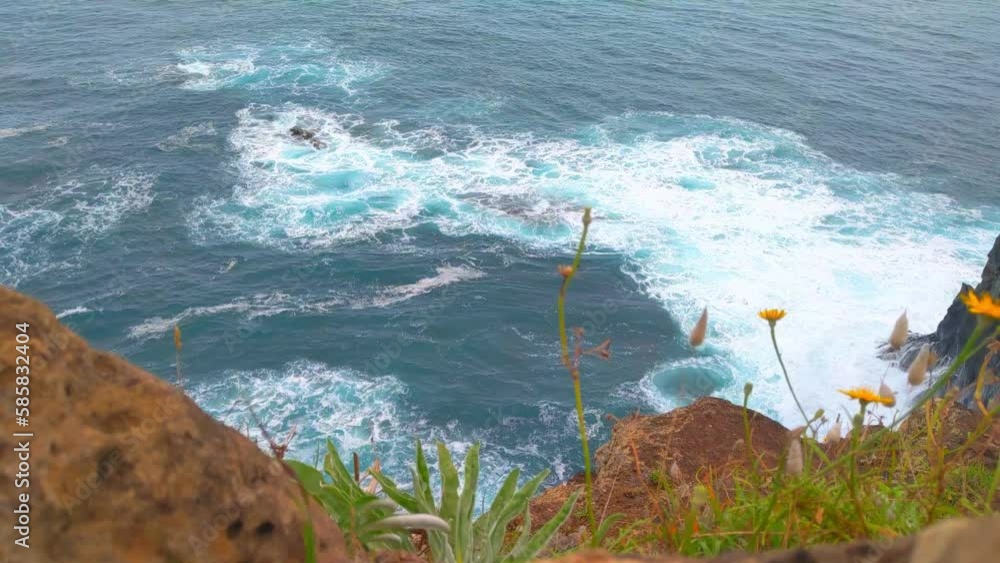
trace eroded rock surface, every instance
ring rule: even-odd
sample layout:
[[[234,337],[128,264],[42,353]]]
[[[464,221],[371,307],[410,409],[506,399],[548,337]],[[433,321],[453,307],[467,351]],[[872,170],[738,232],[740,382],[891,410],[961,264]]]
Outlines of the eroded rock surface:
[[[44,304],[0,286],[0,404],[4,405],[4,431],[0,436],[0,504],[6,525],[0,527],[0,561],[15,563],[71,562],[76,563],[263,563],[304,561],[303,531],[307,510],[299,489],[282,465],[239,433],[212,419],[175,387],[109,353],[93,350],[83,340],[60,324]],[[16,337],[19,323],[28,323],[30,370],[29,427],[14,426]],[[344,561],[346,557],[344,538],[328,515],[309,502],[320,562]],[[17,531],[6,524],[18,502],[17,493],[30,493],[30,550],[13,545]],[[31,431],[29,488],[14,488],[18,440],[11,433]]]
[[[611,439],[595,451],[597,470],[594,480],[594,504],[609,514],[620,513],[625,515],[625,523],[654,516],[656,502],[665,502],[662,491],[653,481],[655,472],[668,478],[671,466],[676,462],[681,478],[677,485],[689,484],[706,471],[714,469],[719,484],[723,483],[728,470],[747,461],[742,407],[715,397],[701,397],[689,406],[658,415],[636,415],[619,420],[613,427]],[[750,409],[749,416],[754,454],[768,464],[774,464],[788,443],[788,430],[779,423]],[[535,526],[546,521],[557,511],[568,496],[584,486],[580,477],[569,482],[548,489],[532,502],[532,521]],[[564,533],[576,530],[585,523],[579,514],[574,514],[562,528]]]

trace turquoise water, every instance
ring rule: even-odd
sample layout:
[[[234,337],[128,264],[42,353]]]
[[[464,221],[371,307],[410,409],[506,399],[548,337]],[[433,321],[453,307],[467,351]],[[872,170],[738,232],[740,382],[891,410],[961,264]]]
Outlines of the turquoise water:
[[[1000,11],[992,2],[770,2],[709,7],[697,2],[218,2],[130,3],[115,0],[95,6],[63,1],[0,8],[0,281],[45,300],[74,331],[167,379],[174,379],[172,325],[183,328],[187,390],[206,410],[257,436],[250,409],[277,435],[298,427],[292,455],[309,460],[325,436],[402,475],[415,437],[444,440],[459,452],[481,439],[489,480],[516,466],[567,478],[580,468],[569,379],[559,362],[554,305],[559,279],[554,267],[571,259],[582,206],[595,207],[592,242],[570,296],[570,323],[585,326],[590,344],[613,338],[613,360],[584,363],[584,392],[592,434],[600,440],[610,429],[603,415],[669,409],[707,393],[739,400],[745,381],[756,383],[751,405],[793,425],[796,419],[755,310],[783,306],[791,313],[780,325],[788,363],[806,408],[837,412],[836,386],[877,382],[888,369],[873,353],[904,307],[917,331],[931,331],[961,282],[975,280],[1000,225],[998,194]],[[707,304],[712,321],[709,344],[696,352],[687,348],[685,334]],[[327,147],[319,150],[286,135],[295,124],[315,130]]]

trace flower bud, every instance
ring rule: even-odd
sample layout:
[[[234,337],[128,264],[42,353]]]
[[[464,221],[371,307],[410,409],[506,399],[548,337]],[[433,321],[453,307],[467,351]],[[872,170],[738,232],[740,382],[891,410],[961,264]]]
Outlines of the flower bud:
[[[683,475],[675,459],[671,465],[669,470],[669,474],[671,478],[675,481],[679,482],[683,480]]]
[[[790,442],[785,468],[786,472],[791,475],[800,475],[803,471],[803,455],[800,438],[795,438]]]
[[[890,399],[890,402],[884,403],[886,406],[891,408],[895,406],[896,402],[895,397],[895,393],[883,382],[881,382],[879,390],[879,396]]]
[[[916,386],[922,384],[926,378],[930,355],[930,345],[925,343],[921,347],[916,357],[911,364],[908,371],[908,383],[912,386]]]
[[[832,424],[827,434],[824,439],[824,442],[832,444],[838,443],[842,438],[842,425],[839,420],[833,424]]]
[[[906,341],[909,333],[908,328],[908,320],[906,311],[905,310],[896,321],[893,329],[890,335],[888,342],[892,349],[897,350],[901,348]]]
[[[704,308],[701,316],[695,326],[692,330],[689,337],[689,343],[694,347],[698,347],[704,342],[707,330],[707,324],[708,320],[707,307]]]

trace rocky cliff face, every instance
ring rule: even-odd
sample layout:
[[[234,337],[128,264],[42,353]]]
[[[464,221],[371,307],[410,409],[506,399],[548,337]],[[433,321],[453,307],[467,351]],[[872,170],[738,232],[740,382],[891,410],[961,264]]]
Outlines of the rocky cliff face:
[[[911,337],[899,357],[900,369],[908,369],[923,343],[929,343],[940,359],[938,366],[946,366],[957,356],[975,328],[977,320],[974,316],[968,313],[964,304],[956,297],[934,333]],[[1000,236],[998,236],[989,254],[980,282],[973,288],[966,284],[962,285],[960,294],[972,289],[978,292],[988,292],[996,299],[1000,299]],[[955,375],[952,385],[965,391],[960,396],[961,402],[968,403],[971,396],[968,387],[975,382],[979,368],[986,354],[984,349],[968,361]],[[990,366],[994,373],[1000,374],[1000,355],[993,360]],[[994,384],[991,396],[999,390]]]
[[[48,307],[0,285],[0,404],[4,405],[4,431],[0,437],[0,500],[5,522],[0,529],[0,560],[21,563],[65,562],[138,563],[222,562],[233,563],[301,562],[305,559],[303,532],[308,513],[315,530],[318,561],[330,562],[346,560],[344,538],[334,523],[315,503],[306,504],[296,482],[281,464],[237,432],[212,419],[177,388],[111,354],[94,350],[58,322]],[[14,404],[22,405],[27,426],[15,426]],[[20,509],[21,530],[9,525],[12,512]],[[30,548],[14,545],[19,538]]]

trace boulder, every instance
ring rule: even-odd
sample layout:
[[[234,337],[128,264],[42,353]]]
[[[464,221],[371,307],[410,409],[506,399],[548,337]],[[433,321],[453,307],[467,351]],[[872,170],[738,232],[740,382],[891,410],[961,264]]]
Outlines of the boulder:
[[[747,462],[743,407],[715,397],[702,397],[690,405],[664,414],[631,416],[615,422],[610,440],[595,451],[596,469],[593,482],[594,504],[607,514],[624,513],[623,524],[644,519],[657,514],[656,503],[666,502],[661,489],[653,483],[654,472],[667,477],[675,461],[682,477],[676,485],[681,489],[712,470],[719,494],[723,494],[730,469]],[[753,410],[748,410],[754,454],[769,466],[775,465],[789,442],[789,431],[779,423]],[[533,526],[547,521],[557,511],[568,496],[583,487],[583,478],[581,474],[570,481],[545,490],[531,504]],[[561,529],[571,532],[585,524],[585,517],[578,509]]]
[[[318,562],[343,561],[348,557],[344,539],[332,519],[313,502],[308,502],[284,464],[264,452],[238,432],[212,419],[177,388],[109,353],[91,349],[84,340],[60,324],[50,310],[37,301],[0,286],[0,402],[3,406],[5,431],[0,436],[0,504],[7,520],[18,506],[25,504],[29,550],[14,544],[23,534],[6,524],[0,528],[0,560],[21,563],[75,562],[114,563],[264,563],[305,561],[303,533],[307,519],[313,524]],[[15,397],[29,397],[27,426],[14,426]],[[29,367],[28,394],[15,395],[15,373],[28,372],[18,366]],[[20,468],[13,462],[17,449],[25,462]],[[25,474],[23,488],[16,487],[17,473]],[[29,494],[28,503],[21,502],[21,494]],[[15,348],[27,339],[24,349]]]

